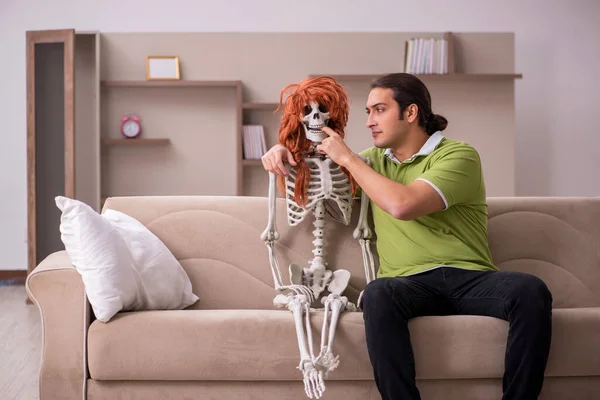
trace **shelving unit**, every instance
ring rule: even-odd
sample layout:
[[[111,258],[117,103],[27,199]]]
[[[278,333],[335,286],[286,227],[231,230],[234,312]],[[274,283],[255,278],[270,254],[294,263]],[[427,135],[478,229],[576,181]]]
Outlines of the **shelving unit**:
[[[489,195],[507,196],[514,194],[514,85],[523,75],[514,72],[514,37],[513,33],[481,32],[457,33],[444,32],[300,33],[94,33],[78,34],[75,119],[77,187],[78,196],[98,210],[106,197],[129,195],[268,195],[268,177],[260,160],[244,160],[242,149],[242,132],[244,123],[264,126],[267,149],[277,143],[281,111],[276,112],[282,87],[310,76],[326,75],[338,80],[345,88],[351,101],[350,119],[346,128],[346,142],[356,153],[372,144],[365,125],[364,110],[370,81],[386,73],[404,71],[405,42],[414,36],[448,39],[448,74],[419,74],[432,93],[434,111],[449,118],[449,127],[444,133],[449,137],[470,142],[479,149],[484,165]],[[145,81],[145,56],[160,53],[179,55],[183,79],[178,81]],[[141,116],[142,136],[135,139],[124,139],[120,132],[120,118],[129,112]],[[372,45],[376,42],[379,52],[375,63],[372,57]],[[330,46],[313,46],[325,39]],[[299,56],[310,53],[311,57]]]
[[[102,144],[109,146],[129,146],[152,145],[165,145],[170,143],[170,139],[166,138],[136,138],[130,139],[126,138],[120,139],[108,139],[104,138],[106,139],[102,139]]]
[[[242,161],[242,165],[247,166],[262,166],[262,162],[259,158],[258,160],[252,159],[245,159],[243,160]]]
[[[234,80],[228,81],[222,81],[214,80],[216,81],[204,80],[197,81],[191,80],[169,81],[153,81],[131,80],[126,80],[124,81],[102,81],[102,85],[108,87],[234,87],[234,88],[241,84],[241,81]]]
[[[242,104],[242,108],[245,110],[267,110],[275,112],[277,109],[279,105],[279,103],[267,102],[247,102]]]
[[[467,80],[476,81],[509,80],[522,79],[522,74],[501,74],[492,73],[488,74],[482,73],[451,73],[447,74],[414,74],[423,81],[431,80],[448,81]],[[353,74],[341,75],[322,73],[324,74],[310,74],[311,77],[326,75],[340,81],[359,81],[372,80],[384,74]]]
[[[184,154],[186,159],[193,157],[195,147],[182,144],[186,137],[200,133],[197,128],[190,129],[189,124],[195,117],[179,117],[181,110],[176,105],[188,110],[189,115],[194,113],[194,99],[200,99],[207,93],[214,94],[216,102],[227,102],[227,107],[235,111],[229,113],[231,127],[241,132],[241,100],[242,82],[238,80],[185,80],[173,81],[113,79],[106,79],[101,82],[104,92],[106,113],[112,116],[103,120],[103,147],[124,147],[133,149],[126,152],[117,153],[117,149],[103,153],[103,167],[102,198],[117,195],[143,195],[149,182],[149,176],[164,180],[162,194],[177,193],[186,193],[176,175],[187,176],[181,180],[187,182],[193,180],[194,170],[205,170],[210,167],[203,162],[201,157],[195,160],[197,168],[187,169],[185,162],[175,167],[170,156],[172,152],[164,150],[140,153],[132,148],[150,147],[166,149],[165,145],[170,145],[174,152]],[[142,118],[142,137],[134,139],[123,139],[117,131],[116,120],[137,100],[138,115]],[[208,193],[239,193],[238,182],[240,178],[235,178],[229,188],[225,190],[214,187],[219,185],[206,185]],[[241,138],[231,143],[241,159]],[[238,177],[243,170],[240,164],[228,173]],[[152,137],[158,131],[170,131],[169,137]],[[123,176],[121,164],[129,164],[128,171],[129,177]],[[117,96],[116,92],[123,104],[115,106],[118,100],[110,100],[111,95]],[[204,118],[197,118],[198,126]],[[162,129],[157,128],[159,124],[163,124]],[[175,180],[168,177],[175,175]]]
[[[404,61],[404,43],[412,37],[427,37],[444,38],[448,43],[447,74],[416,74],[428,87],[432,94],[434,111],[449,118],[449,129],[443,133],[447,136],[473,144],[479,151],[483,161],[489,195],[509,196],[514,194],[514,82],[524,77],[514,71],[514,38],[513,34],[475,33],[471,34],[446,32],[442,33],[428,33],[407,34],[401,39],[397,60]],[[330,76],[344,86],[351,100],[350,118],[346,130],[346,141],[355,152],[371,146],[370,136],[365,133],[364,107],[368,93],[370,82],[382,75],[405,70],[397,68],[398,64],[384,59],[371,66],[356,65],[361,61],[357,53],[351,57],[354,71],[348,71],[348,65],[328,63],[329,70],[311,69],[307,76]],[[265,123],[266,139],[268,148],[277,142],[276,125],[280,116],[267,116],[257,110],[276,109],[277,103],[260,102],[258,97],[253,97],[244,103],[244,123]],[[260,160],[241,160],[244,170],[244,194],[262,196],[267,194],[267,179]],[[381,35],[378,42],[381,48],[386,48],[386,37]],[[357,48],[361,45],[361,38],[354,36]],[[271,98],[278,98],[279,92],[271,93]],[[335,55],[327,55],[327,60],[335,60]],[[487,130],[483,136],[479,130]]]

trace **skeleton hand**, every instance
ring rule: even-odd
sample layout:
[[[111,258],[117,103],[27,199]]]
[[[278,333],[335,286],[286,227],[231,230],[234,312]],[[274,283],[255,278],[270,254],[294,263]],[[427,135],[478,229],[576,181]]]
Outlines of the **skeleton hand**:
[[[326,347],[322,347],[320,354],[316,358],[314,364],[315,368],[319,371],[324,378],[327,378],[328,373],[336,369],[339,365],[339,356],[334,356],[332,352]]]

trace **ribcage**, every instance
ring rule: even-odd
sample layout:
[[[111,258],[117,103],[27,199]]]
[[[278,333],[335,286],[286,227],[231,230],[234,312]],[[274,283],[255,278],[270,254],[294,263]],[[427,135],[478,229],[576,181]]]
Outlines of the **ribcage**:
[[[327,214],[337,221],[345,224],[349,224],[351,215],[352,197],[350,183],[347,177],[338,165],[332,162],[330,158],[322,159],[319,157],[306,157],[305,161],[309,167],[310,175],[310,181],[307,192],[307,203],[304,208],[299,206],[294,199],[295,184],[297,176],[297,168],[292,168],[289,175],[285,179],[288,221],[289,225],[293,226],[298,224],[303,221],[307,213],[311,212],[318,201],[324,201]]]

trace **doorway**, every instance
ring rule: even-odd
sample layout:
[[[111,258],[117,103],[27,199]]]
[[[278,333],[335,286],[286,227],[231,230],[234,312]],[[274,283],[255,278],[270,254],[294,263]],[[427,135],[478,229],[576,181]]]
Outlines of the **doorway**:
[[[74,30],[27,31],[27,158],[28,200],[28,274],[45,258],[53,252],[64,249],[59,230],[61,214],[54,201],[55,196],[59,195],[75,198],[74,129]]]

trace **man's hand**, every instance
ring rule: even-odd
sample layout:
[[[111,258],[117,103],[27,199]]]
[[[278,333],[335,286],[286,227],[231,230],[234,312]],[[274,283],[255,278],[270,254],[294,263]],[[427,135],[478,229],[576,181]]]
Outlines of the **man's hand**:
[[[296,166],[297,164],[293,158],[292,153],[284,146],[280,144],[275,144],[269,151],[263,155],[261,159],[264,167],[267,171],[278,175],[287,176],[288,172],[284,165],[284,161],[286,161],[293,166]]]
[[[332,161],[341,166],[346,167],[349,161],[356,156],[352,150],[347,146],[342,137],[330,128],[325,126],[321,130],[330,136],[323,140],[321,144],[317,146],[317,151],[330,157]]]

